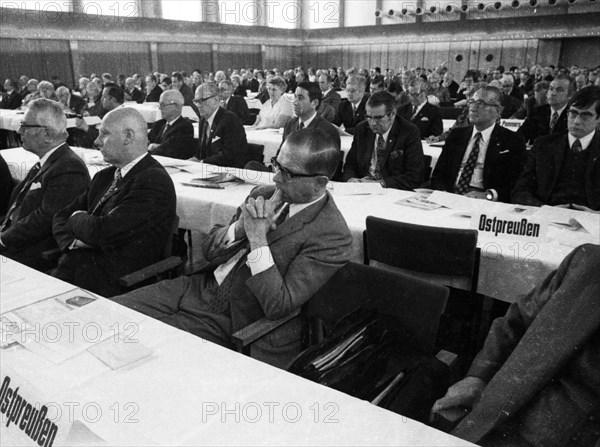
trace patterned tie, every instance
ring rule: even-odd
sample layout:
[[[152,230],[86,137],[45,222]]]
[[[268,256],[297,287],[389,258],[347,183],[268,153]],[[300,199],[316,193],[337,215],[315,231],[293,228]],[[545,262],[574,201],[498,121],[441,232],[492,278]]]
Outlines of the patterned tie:
[[[559,116],[557,111],[554,111],[551,118],[550,127],[550,133],[552,133],[554,128],[555,127],[558,120]]]
[[[116,189],[118,184],[122,178],[120,169],[116,169],[113,181],[110,186],[97,203],[93,210],[91,214],[95,214],[100,208],[108,199],[113,193]]]
[[[580,140],[578,139],[576,139],[571,147],[572,152],[576,154],[582,151],[582,145]]]
[[[210,311],[214,313],[221,314],[225,312],[228,308],[231,297],[231,292],[232,286],[236,277],[240,277],[239,281],[244,281],[251,276],[251,272],[246,263],[248,258],[249,248],[248,241],[240,247],[236,254],[243,250],[245,252],[236,263],[219,286],[214,295],[210,301],[209,306]],[[285,203],[275,221],[276,228],[283,223],[289,214],[289,206]]]
[[[41,167],[40,163],[38,161],[28,173],[23,182],[21,189],[18,194],[15,200],[8,211],[4,220],[0,228],[0,232],[3,231],[10,226],[11,222],[18,219],[18,209],[23,201]]]
[[[469,155],[465,165],[459,179],[458,184],[456,188],[456,193],[463,195],[468,192],[473,172],[476,165],[477,160],[479,153],[480,147],[480,143],[482,136],[480,132],[476,132],[473,147],[471,152]]]
[[[374,179],[379,180],[383,177],[381,173],[383,169],[384,162],[385,148],[385,140],[382,134],[378,134],[377,137],[376,146],[375,151],[376,149],[376,164],[374,176]]]

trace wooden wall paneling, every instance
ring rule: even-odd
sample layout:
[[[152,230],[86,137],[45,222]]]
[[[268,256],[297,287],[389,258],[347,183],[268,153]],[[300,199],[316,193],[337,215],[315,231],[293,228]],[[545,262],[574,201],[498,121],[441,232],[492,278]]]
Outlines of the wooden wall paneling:
[[[563,65],[569,67],[575,64],[581,67],[585,67],[592,68],[596,66],[600,60],[600,37],[591,37],[587,38],[577,38],[563,39],[561,54],[561,61]]]
[[[319,68],[325,66],[327,66],[327,58],[328,60],[327,46],[321,45],[317,45],[317,60],[313,67],[315,71]]]
[[[525,66],[529,68],[536,64],[537,59],[538,47],[539,44],[538,39],[527,39],[527,47],[525,61]]]
[[[423,67],[425,43],[423,42],[409,42],[408,45],[407,65],[409,69],[419,67]]]
[[[210,72],[214,70],[211,53],[211,44],[167,43],[157,43],[158,63],[158,71],[165,73],[170,73],[176,70],[186,71],[190,73],[197,69]]]
[[[425,43],[424,50],[424,58],[423,67],[427,68],[432,69],[444,63],[445,61],[447,67],[449,59],[450,42],[429,42]]]
[[[315,66],[318,62],[318,48],[315,44],[310,46],[306,46],[302,48],[307,50],[305,51],[303,50],[303,58],[302,65],[306,67],[311,66]]]
[[[128,42],[126,43],[114,41],[79,41],[78,46],[80,57],[80,66],[84,73],[89,74],[93,72],[100,74],[104,72],[109,72],[115,77],[121,73],[128,75],[135,73],[148,73],[151,69],[150,45],[146,42]]]
[[[457,42],[450,42],[449,61],[449,71],[454,74],[455,80],[460,83],[469,66],[470,54],[470,42],[466,41],[459,41]]]
[[[469,68],[478,68],[479,64],[480,50],[481,41],[471,41],[470,43],[469,54]]]
[[[478,58],[470,64],[472,67],[476,67],[483,70],[486,70],[491,67],[496,67],[501,64],[502,48],[503,42],[494,40],[484,40],[479,42]],[[472,44],[471,50],[472,48],[471,55],[474,49]],[[491,57],[491,61],[487,59]]]
[[[502,42],[502,48],[500,62],[507,69],[512,66],[516,66],[521,67],[526,66],[526,62],[527,48],[528,44],[527,40],[507,40]]]
[[[351,61],[350,63],[351,57],[350,52],[351,52],[350,48],[352,48],[348,45],[343,45],[342,48],[342,61],[341,65],[344,69],[345,70],[349,67],[351,66]]]
[[[388,67],[393,68],[396,73],[403,67],[407,65],[408,43],[390,43],[388,47]]]
[[[383,54],[383,44],[370,44],[370,59],[369,64],[366,68],[370,69],[376,67],[384,68],[387,63],[387,55],[385,56],[386,64],[382,64]]]
[[[551,64],[556,66],[559,60],[560,56],[560,48],[562,41],[561,39],[540,39],[538,46],[538,52],[537,63],[543,65],[547,65]]]
[[[334,66],[336,67],[343,66],[343,48],[338,45],[333,46],[329,46],[329,59],[326,67],[320,67],[323,68],[330,68]]]
[[[358,58],[356,62],[356,68],[359,69],[363,68],[367,70],[370,66],[370,45],[358,45],[359,49]]]

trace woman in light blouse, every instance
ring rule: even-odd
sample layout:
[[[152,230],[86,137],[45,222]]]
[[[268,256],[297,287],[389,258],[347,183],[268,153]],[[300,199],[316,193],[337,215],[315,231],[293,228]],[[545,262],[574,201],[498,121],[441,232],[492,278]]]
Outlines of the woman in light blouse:
[[[267,89],[270,99],[264,103],[255,123],[254,127],[258,129],[269,128],[279,128],[284,127],[285,123],[293,116],[293,112],[292,101],[283,96],[286,89],[286,83],[284,79],[278,76],[276,76],[267,80]]]

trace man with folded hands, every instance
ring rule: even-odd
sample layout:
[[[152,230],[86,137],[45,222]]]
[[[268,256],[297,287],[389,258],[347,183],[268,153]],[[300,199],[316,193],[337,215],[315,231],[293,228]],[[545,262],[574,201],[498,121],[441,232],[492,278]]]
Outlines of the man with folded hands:
[[[289,135],[275,162],[275,186],[256,187],[238,209],[230,225],[217,225],[210,232],[203,246],[203,253],[209,265],[200,272],[136,290],[112,300],[176,327],[223,346],[233,348],[231,334],[262,318],[276,319],[290,315],[306,302],[350,259],[352,238],[345,222],[326,187],[339,162],[339,147],[332,137],[319,129],[303,129]],[[301,325],[299,318],[295,318],[252,345],[252,357],[283,368],[300,350]]]

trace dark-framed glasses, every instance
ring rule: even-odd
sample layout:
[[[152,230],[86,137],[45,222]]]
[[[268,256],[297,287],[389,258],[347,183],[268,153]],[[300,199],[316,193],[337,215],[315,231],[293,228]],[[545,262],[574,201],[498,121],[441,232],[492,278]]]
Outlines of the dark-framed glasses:
[[[297,173],[293,172],[286,168],[280,165],[280,164],[275,157],[271,157],[271,164],[273,172],[276,174],[280,172],[285,179],[290,180],[296,177],[301,177],[306,178],[318,176],[323,174],[313,174]]]
[[[595,114],[593,112],[587,111],[581,111],[571,108],[568,111],[568,115],[570,119],[575,120],[578,116],[582,121],[586,121],[594,119]]]
[[[37,124],[32,124],[21,121],[20,124],[20,128],[48,128],[48,126]]]
[[[216,94],[205,98],[194,99],[193,102],[194,104],[198,105],[202,104],[210,99],[215,98],[213,97],[219,96]]]
[[[176,102],[171,102],[167,103],[159,103],[159,108],[163,108],[173,105],[178,105],[178,103]]]
[[[390,115],[391,112],[383,115],[375,115],[373,116],[369,115],[365,115],[365,119],[371,121],[378,121],[382,120]]]

